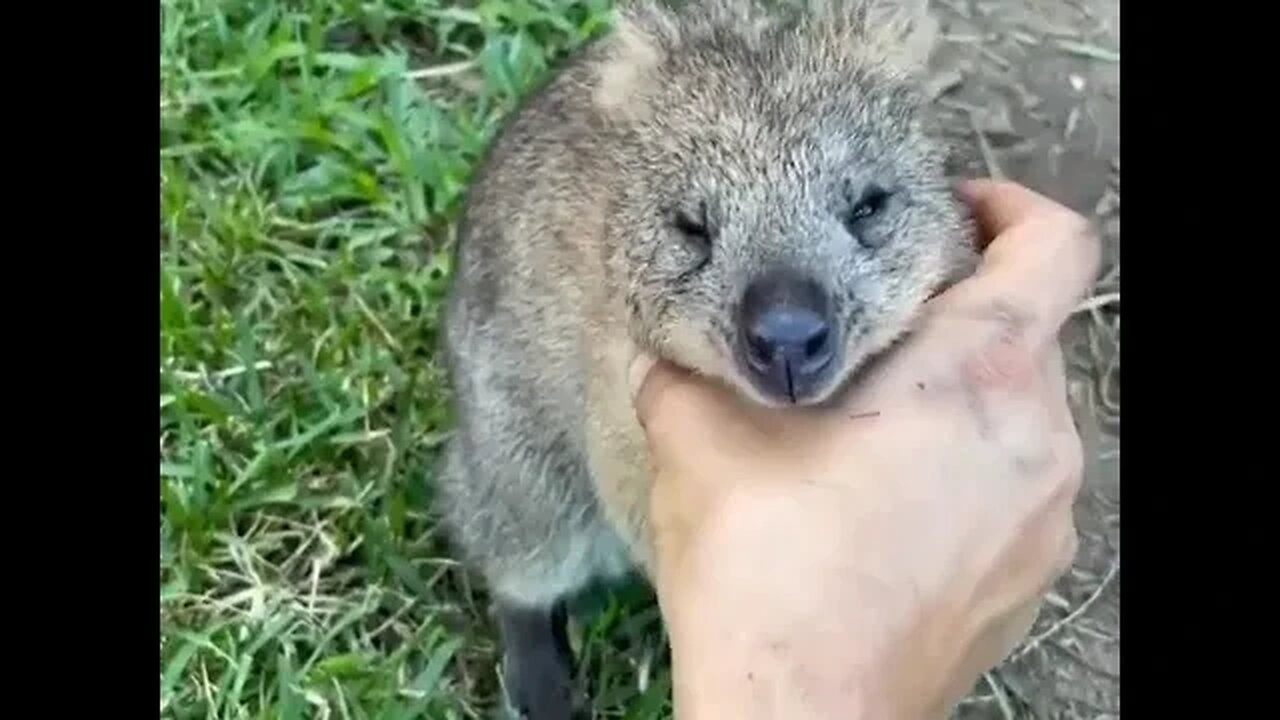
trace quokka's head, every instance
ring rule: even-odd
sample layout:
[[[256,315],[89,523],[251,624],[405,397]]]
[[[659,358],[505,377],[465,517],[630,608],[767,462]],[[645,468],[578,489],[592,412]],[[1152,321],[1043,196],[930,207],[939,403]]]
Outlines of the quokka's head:
[[[815,2],[789,7],[748,0],[693,0],[679,9],[641,0],[622,7],[617,26],[601,45],[593,94],[602,118],[615,129],[618,175],[607,230],[622,259],[633,336],[641,345],[689,368],[724,379],[765,405],[817,404],[831,396],[868,358],[897,339],[932,292],[971,270],[976,259],[968,219],[945,178],[943,148],[927,135],[921,115],[925,102],[918,81],[932,43],[932,24],[921,2],[874,0]]]

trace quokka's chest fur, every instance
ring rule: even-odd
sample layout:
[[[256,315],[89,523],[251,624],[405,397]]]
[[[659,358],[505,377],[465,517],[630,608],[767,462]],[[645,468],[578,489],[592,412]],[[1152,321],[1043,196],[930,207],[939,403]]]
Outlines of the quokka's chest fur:
[[[649,533],[649,499],[652,477],[646,439],[635,415],[628,386],[628,367],[635,353],[635,345],[623,335],[603,343],[591,358],[585,421],[587,457],[591,480],[600,500],[602,512],[629,550],[633,560],[645,571],[651,570],[652,556]]]

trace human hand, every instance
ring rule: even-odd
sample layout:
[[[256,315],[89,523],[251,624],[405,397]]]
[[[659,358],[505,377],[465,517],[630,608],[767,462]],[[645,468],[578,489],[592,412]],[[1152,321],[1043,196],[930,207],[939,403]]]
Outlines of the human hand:
[[[802,704],[817,717],[838,706],[840,717],[938,718],[1026,635],[1044,593],[1069,564],[1077,546],[1071,507],[1081,481],[1082,453],[1067,404],[1057,332],[1093,279],[1099,258],[1096,238],[1079,215],[1017,185],[979,181],[962,187],[989,241],[979,272],[928,302],[916,332],[865,376],[842,403],[823,409],[770,411],[748,404],[721,386],[696,380],[668,365],[638,361],[632,372],[638,416],[647,433],[656,474],[651,504],[659,598],[668,624],[676,667],[676,706],[682,717],[697,717],[709,702],[721,717],[806,717]],[[741,712],[723,714],[729,698],[743,698]]]

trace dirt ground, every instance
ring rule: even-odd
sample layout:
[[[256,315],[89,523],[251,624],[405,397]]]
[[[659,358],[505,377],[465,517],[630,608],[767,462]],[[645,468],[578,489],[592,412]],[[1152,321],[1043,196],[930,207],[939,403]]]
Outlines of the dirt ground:
[[[1105,262],[1098,284],[1062,338],[1072,377],[1070,390],[1087,457],[1085,487],[1076,511],[1082,546],[1074,569],[1058,584],[1027,643],[1001,668],[987,676],[957,712],[957,718],[1118,718],[1120,702],[1119,655],[1120,548],[1119,407],[1119,0],[932,0],[942,25],[934,77],[943,126],[959,150],[956,170],[969,175],[1001,176],[1022,182],[1095,219],[1105,242]]]

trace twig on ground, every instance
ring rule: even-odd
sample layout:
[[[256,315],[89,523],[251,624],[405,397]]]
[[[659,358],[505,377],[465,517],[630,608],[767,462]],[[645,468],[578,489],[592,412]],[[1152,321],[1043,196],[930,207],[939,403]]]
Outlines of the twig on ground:
[[[1078,305],[1072,314],[1091,313],[1095,310],[1120,301],[1120,292],[1110,292],[1096,295],[1085,300]]]
[[[1015,714],[1006,693],[990,672],[983,673],[983,679],[992,691],[998,705],[1005,720],[1015,720]]]
[[[976,136],[987,172],[991,179],[998,181],[1003,181],[1005,176],[984,133],[979,126],[974,112],[970,111],[968,117],[970,125]]]
[[[1120,63],[1120,53],[1101,47],[1086,43],[1068,40],[1059,40],[1056,44],[1062,50],[1071,54],[1101,61],[1113,63]]]
[[[958,15],[966,19],[971,19],[971,15],[968,9],[961,3],[954,0],[937,0],[939,4],[948,8]]]
[[[977,48],[979,52],[997,64],[1004,70],[1009,70],[1012,66],[1012,62],[1000,55],[983,44],[978,44]]]
[[[1106,574],[1092,593],[1076,609],[1043,632],[1035,636],[1019,650],[1011,656],[1010,661],[1020,660],[1047,640],[1055,635],[1082,615],[1094,604],[1110,584],[1118,572],[1120,565],[1120,558],[1117,554]]]

